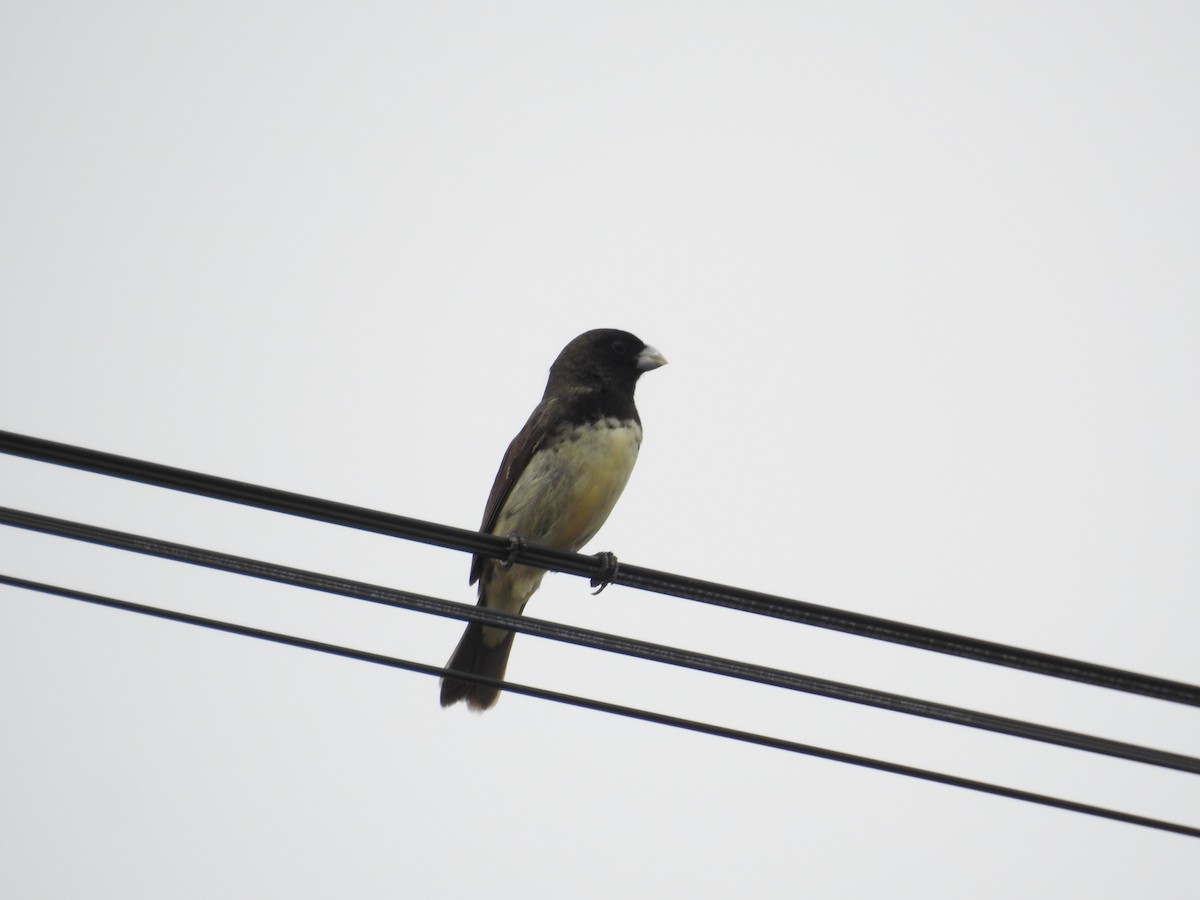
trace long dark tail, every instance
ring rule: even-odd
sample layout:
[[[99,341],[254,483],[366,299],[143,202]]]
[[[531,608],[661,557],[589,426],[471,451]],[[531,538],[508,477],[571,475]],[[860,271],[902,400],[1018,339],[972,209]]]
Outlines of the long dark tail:
[[[451,670],[482,675],[503,680],[515,634],[510,631],[496,647],[486,648],[483,641],[483,628],[480,623],[470,622],[447,665]],[[499,698],[500,690],[494,687],[445,677],[441,683],[440,703],[442,707],[447,707],[464,700],[471,711],[482,712],[493,706]]]

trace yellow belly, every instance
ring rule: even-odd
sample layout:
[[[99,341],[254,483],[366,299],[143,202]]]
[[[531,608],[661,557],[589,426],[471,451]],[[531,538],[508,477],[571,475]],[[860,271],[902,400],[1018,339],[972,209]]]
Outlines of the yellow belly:
[[[518,534],[529,542],[545,544],[574,552],[583,547],[605,522],[623,490],[635,463],[641,439],[641,427],[611,419],[599,427],[574,429],[552,448],[537,452],[515,484],[492,531],[499,535]],[[485,565],[480,584],[480,601],[489,607],[519,614],[540,584],[546,571],[518,564],[506,569],[490,559]],[[484,627],[484,646],[493,647],[508,636],[507,631]]]
[[[610,419],[597,426],[577,428],[534,456],[514,486],[493,531],[498,534],[518,533],[527,540],[576,551],[590,540],[607,519],[627,482],[636,460],[641,439],[641,426]]]

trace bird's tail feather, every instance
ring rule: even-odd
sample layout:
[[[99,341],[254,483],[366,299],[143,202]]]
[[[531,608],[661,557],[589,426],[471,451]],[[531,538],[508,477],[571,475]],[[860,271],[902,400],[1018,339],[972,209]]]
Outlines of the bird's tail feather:
[[[483,626],[477,622],[470,622],[446,667],[453,671],[482,675],[503,680],[515,634],[510,631],[496,647],[485,647],[483,639]],[[482,712],[494,705],[499,698],[500,690],[492,686],[447,677],[442,680],[440,702],[443,708],[464,700],[471,711]]]

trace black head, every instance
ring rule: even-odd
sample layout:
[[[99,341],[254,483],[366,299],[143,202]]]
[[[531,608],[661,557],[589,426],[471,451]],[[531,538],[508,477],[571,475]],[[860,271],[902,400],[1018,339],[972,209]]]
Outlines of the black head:
[[[627,390],[632,395],[633,388],[641,374],[666,364],[665,358],[654,348],[647,345],[633,334],[615,329],[596,329],[580,335],[567,344],[551,367],[547,393],[556,389],[578,390],[605,389]]]

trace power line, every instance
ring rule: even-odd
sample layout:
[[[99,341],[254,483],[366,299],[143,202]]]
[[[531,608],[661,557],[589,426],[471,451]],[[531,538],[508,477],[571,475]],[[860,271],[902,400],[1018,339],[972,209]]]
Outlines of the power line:
[[[1200,838],[1199,828],[952,775],[722,726],[515,683],[470,674],[456,672],[454,677],[497,686],[509,692],[621,716],[895,774],[1154,829]],[[164,609],[129,602],[0,574],[0,583],[27,590],[50,594],[120,610],[357,660],[441,677],[449,673],[444,668]]]
[[[626,586],[956,656],[1189,705],[1200,706],[1199,686],[970,637],[621,563],[616,574],[607,574],[604,560],[529,543],[518,552],[520,563],[595,579],[604,578]],[[18,434],[0,430],[0,452],[349,527],[496,558],[513,558],[513,549],[505,538],[364,508]]]
[[[440,616],[473,621],[620,654],[926,718],[1200,775],[1200,759],[1170,752],[838,682],[542,620],[449,601],[433,597],[175,543],[0,506],[0,524],[266,580]]]

